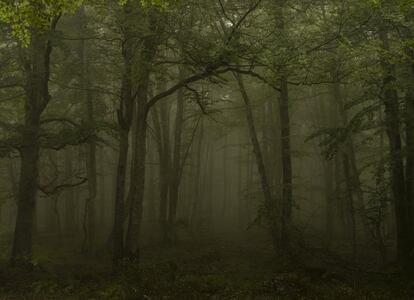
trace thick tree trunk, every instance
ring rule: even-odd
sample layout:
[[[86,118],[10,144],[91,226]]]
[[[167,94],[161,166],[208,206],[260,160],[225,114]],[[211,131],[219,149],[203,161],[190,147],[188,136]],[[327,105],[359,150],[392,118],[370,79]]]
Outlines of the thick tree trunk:
[[[126,256],[133,261],[139,261],[139,241],[142,217],[143,209],[143,201],[145,184],[146,144],[147,125],[146,108],[148,80],[143,86],[139,87],[140,91],[138,94],[138,98],[136,112],[136,121],[133,133],[132,164],[131,170],[130,185],[127,198],[127,202],[129,206],[129,215],[125,246]]]
[[[143,38],[142,43],[142,49],[139,54],[140,63],[136,75],[138,79],[137,84],[134,131],[132,153],[132,161],[130,183],[126,204],[128,204],[129,214],[128,225],[125,244],[125,254],[130,261],[139,263],[139,250],[140,232],[142,219],[145,183],[146,158],[147,144],[146,136],[147,134],[147,127],[148,109],[147,105],[150,76],[152,71],[152,63],[156,53],[159,41],[159,36],[161,32],[162,26],[157,27],[160,23],[155,10],[149,12],[148,18],[148,22],[150,33]]]
[[[114,268],[117,268],[120,260],[124,257],[124,230],[125,208],[125,200],[126,178],[127,164],[129,148],[129,134],[132,122],[133,114],[133,104],[134,98],[132,94],[132,62],[134,54],[134,45],[131,37],[133,33],[131,28],[125,26],[124,30],[122,54],[123,57],[124,71],[121,88],[120,106],[117,112],[118,116],[119,136],[119,151],[117,160],[117,164],[115,188],[114,211],[113,244],[114,248],[113,261]],[[127,18],[132,12],[130,5],[125,5],[124,9],[124,13]]]
[[[411,28],[405,28],[403,32],[406,44],[405,49],[405,53],[407,58],[407,63],[406,67],[408,76],[411,80],[408,84],[405,93],[405,115],[406,129],[405,133],[406,143],[406,168],[405,172],[406,180],[406,203],[411,210],[411,214],[406,217],[412,220],[414,217],[413,205],[414,197],[414,47],[408,42],[413,40],[413,34]],[[409,233],[411,237],[409,248],[407,251],[410,251],[411,256],[410,259],[410,264],[406,268],[412,268],[414,259],[413,251],[414,247],[414,241],[413,232]],[[414,12],[412,9],[407,11],[405,18],[407,21],[413,19]],[[414,226],[413,221],[410,226]]]
[[[47,38],[47,34],[40,34],[36,32],[32,32],[31,43],[29,48],[30,54],[28,62],[24,62],[24,66],[26,74],[26,81],[25,118],[22,133],[22,138],[23,144],[20,149],[21,162],[19,183],[18,186],[18,206],[11,260],[12,265],[21,264],[30,264],[32,252],[32,237],[34,221],[38,179],[39,172],[38,167],[40,148],[38,139],[40,131],[40,119],[41,115],[48,103],[50,98],[48,87],[49,79],[50,57],[52,49],[51,45]],[[57,18],[52,27],[54,29],[57,22]]]
[[[39,150],[39,146],[37,141],[39,126],[38,120],[27,120],[25,126],[25,132],[24,137],[25,144],[20,151],[21,157],[21,161],[20,176],[18,188],[18,205],[14,238],[11,261],[13,265],[22,263],[23,264],[29,263],[32,255],[32,233],[34,224],[35,204],[37,192],[38,170]]]
[[[385,124],[390,147],[391,185],[394,198],[395,213],[397,236],[397,251],[398,259],[403,266],[407,264],[412,254],[413,246],[413,216],[411,199],[406,196],[406,189],[403,158],[402,147],[401,127],[399,101],[398,95],[395,86],[396,77],[395,76],[395,66],[389,62],[387,58],[382,58],[381,64],[384,72],[383,87],[383,97],[385,112]],[[384,50],[389,51],[388,31],[383,27],[380,31],[380,39]]]

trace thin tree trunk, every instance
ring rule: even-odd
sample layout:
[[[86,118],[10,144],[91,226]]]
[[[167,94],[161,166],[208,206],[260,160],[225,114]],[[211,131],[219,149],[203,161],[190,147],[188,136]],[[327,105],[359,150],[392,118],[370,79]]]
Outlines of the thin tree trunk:
[[[61,246],[62,244],[63,235],[62,234],[62,229],[61,218],[59,210],[59,203],[60,193],[58,192],[51,195],[51,198],[53,210],[55,217],[55,222],[54,226],[56,231],[56,242],[57,246]]]
[[[193,187],[194,191],[193,194],[192,209],[190,218],[190,222],[195,234],[200,228],[200,221],[202,202],[201,189],[200,184],[201,186],[201,168],[202,150],[204,135],[204,124],[203,119],[201,120],[200,133],[198,139],[198,144],[196,149],[195,158],[195,168],[194,183]]]
[[[345,149],[342,150],[347,152],[347,156],[349,160],[349,170],[351,187],[352,193],[356,193],[356,199],[358,215],[360,221],[363,227],[365,235],[367,239],[372,239],[370,227],[370,222],[367,217],[364,200],[364,195],[363,191],[356,159],[355,147],[354,145],[352,133],[350,133],[345,142]],[[338,82],[333,85],[333,94],[338,106],[338,109],[341,120],[341,126],[345,128],[349,125],[348,116],[347,112],[345,108],[344,100],[342,95],[340,83]]]
[[[181,153],[182,149],[182,137],[183,125],[184,103],[184,89],[179,89],[177,96],[177,102],[174,135],[174,144],[172,164],[170,175],[169,200],[169,208],[168,221],[169,231],[168,238],[170,242],[176,241],[176,232],[175,228],[176,224],[177,212],[178,198],[180,182],[180,177],[182,161],[182,157]]]
[[[229,200],[228,193],[229,188],[228,183],[228,168],[227,159],[228,153],[227,155],[228,143],[228,134],[226,131],[224,138],[224,142],[222,154],[222,170],[223,174],[222,187],[223,198],[221,204],[222,205],[221,210],[221,214],[223,222],[224,226],[227,219],[227,208]]]
[[[325,220],[326,236],[327,248],[329,249],[331,245],[334,234],[334,209],[335,205],[334,201],[335,197],[334,186],[334,161],[325,161],[324,164],[325,194],[325,211],[326,209],[325,215],[326,219]]]
[[[350,164],[348,155],[346,152],[342,152],[342,156],[344,173],[346,188],[347,193],[346,194],[348,207],[348,216],[350,217],[350,221],[352,242],[352,250],[354,261],[357,257],[357,238],[356,225],[355,214],[353,194],[353,188],[351,176],[350,171]]]
[[[83,226],[85,230],[84,234],[85,234],[82,247],[84,252],[92,254],[95,241],[96,204],[95,204],[97,193],[97,179],[96,146],[93,141],[88,143],[86,150],[86,168],[88,180],[88,196],[85,201],[85,217]],[[81,74],[80,79],[84,93],[84,97],[86,109],[86,116],[87,120],[91,125],[94,121],[94,112],[93,95],[90,87],[91,83],[90,78],[90,68],[88,60],[88,55],[86,51],[85,39],[80,42]],[[86,17],[84,13],[84,7],[80,11],[80,31],[84,32],[86,28]]]
[[[291,153],[290,130],[289,102],[288,85],[288,79],[286,75],[283,75],[281,79],[280,94],[280,109],[281,135],[282,171],[282,213],[281,236],[281,246],[286,248],[289,244],[289,234],[291,225],[292,217],[293,198],[292,189],[293,178],[292,173],[292,160]]]
[[[67,232],[72,237],[76,231],[77,227],[75,205],[74,192],[74,188],[68,188],[64,193],[65,203],[65,207],[64,211],[65,213],[64,218],[65,228]],[[68,183],[70,184],[72,183],[73,173],[72,158],[69,150],[65,148],[64,153],[64,168],[65,178],[69,178]]]
[[[152,114],[155,132],[157,137],[157,149],[159,160],[159,189],[160,193],[159,195],[160,199],[159,206],[159,216],[158,220],[161,231],[161,238],[163,242],[167,242],[168,238],[168,217],[167,215],[169,187],[170,160],[170,136],[169,127],[168,108],[165,102],[160,103],[160,113],[156,106],[152,110]]]

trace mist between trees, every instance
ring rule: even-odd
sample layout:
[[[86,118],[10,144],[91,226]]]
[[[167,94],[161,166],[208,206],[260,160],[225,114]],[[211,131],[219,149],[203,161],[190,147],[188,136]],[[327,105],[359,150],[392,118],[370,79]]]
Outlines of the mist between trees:
[[[414,75],[413,23],[414,5],[413,0],[297,0],[57,1],[1,1],[0,8],[0,226],[2,257],[14,269],[35,269],[47,249],[77,254],[87,260],[98,256],[113,274],[125,274],[131,267],[138,274],[146,260],[145,249],[157,251],[201,243],[215,246],[223,242],[254,250],[264,248],[290,266],[306,266],[325,270],[329,269],[320,257],[330,260],[334,266],[379,272],[391,269],[410,273],[414,265]]]

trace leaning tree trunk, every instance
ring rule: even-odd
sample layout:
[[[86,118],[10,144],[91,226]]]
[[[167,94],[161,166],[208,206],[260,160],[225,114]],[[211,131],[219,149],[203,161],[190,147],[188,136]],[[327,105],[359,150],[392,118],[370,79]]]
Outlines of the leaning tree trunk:
[[[21,163],[18,190],[18,206],[11,260],[12,265],[20,264],[24,265],[30,263],[32,252],[32,237],[34,222],[36,197],[38,189],[38,177],[39,175],[38,166],[40,150],[39,140],[40,128],[40,118],[50,99],[48,85],[49,81],[50,63],[50,58],[52,47],[46,33],[42,34],[34,31],[31,37],[31,43],[28,49],[30,52],[28,61],[24,63],[26,75],[25,98],[25,118],[22,130],[22,144],[20,148]],[[53,31],[58,19],[54,19],[52,26]]]
[[[264,205],[266,209],[266,217],[270,224],[270,229],[275,246],[279,240],[277,232],[277,217],[275,209],[275,204],[272,198],[271,191],[268,180],[262,153],[255,126],[253,116],[251,101],[247,93],[242,76],[237,73],[233,73],[238,83],[239,89],[245,105],[246,120],[247,120],[249,131],[257,166],[260,179],[261,186],[264,198]]]

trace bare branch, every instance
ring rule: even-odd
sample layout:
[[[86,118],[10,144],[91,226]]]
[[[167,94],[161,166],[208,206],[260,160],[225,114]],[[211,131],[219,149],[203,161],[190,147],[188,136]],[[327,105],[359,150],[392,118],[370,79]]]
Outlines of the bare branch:
[[[68,188],[73,188],[82,185],[88,181],[88,178],[81,178],[78,182],[72,183],[66,183],[60,184],[50,188],[48,184],[47,186],[38,185],[39,190],[44,193],[44,194],[49,196],[60,192],[61,191]]]

